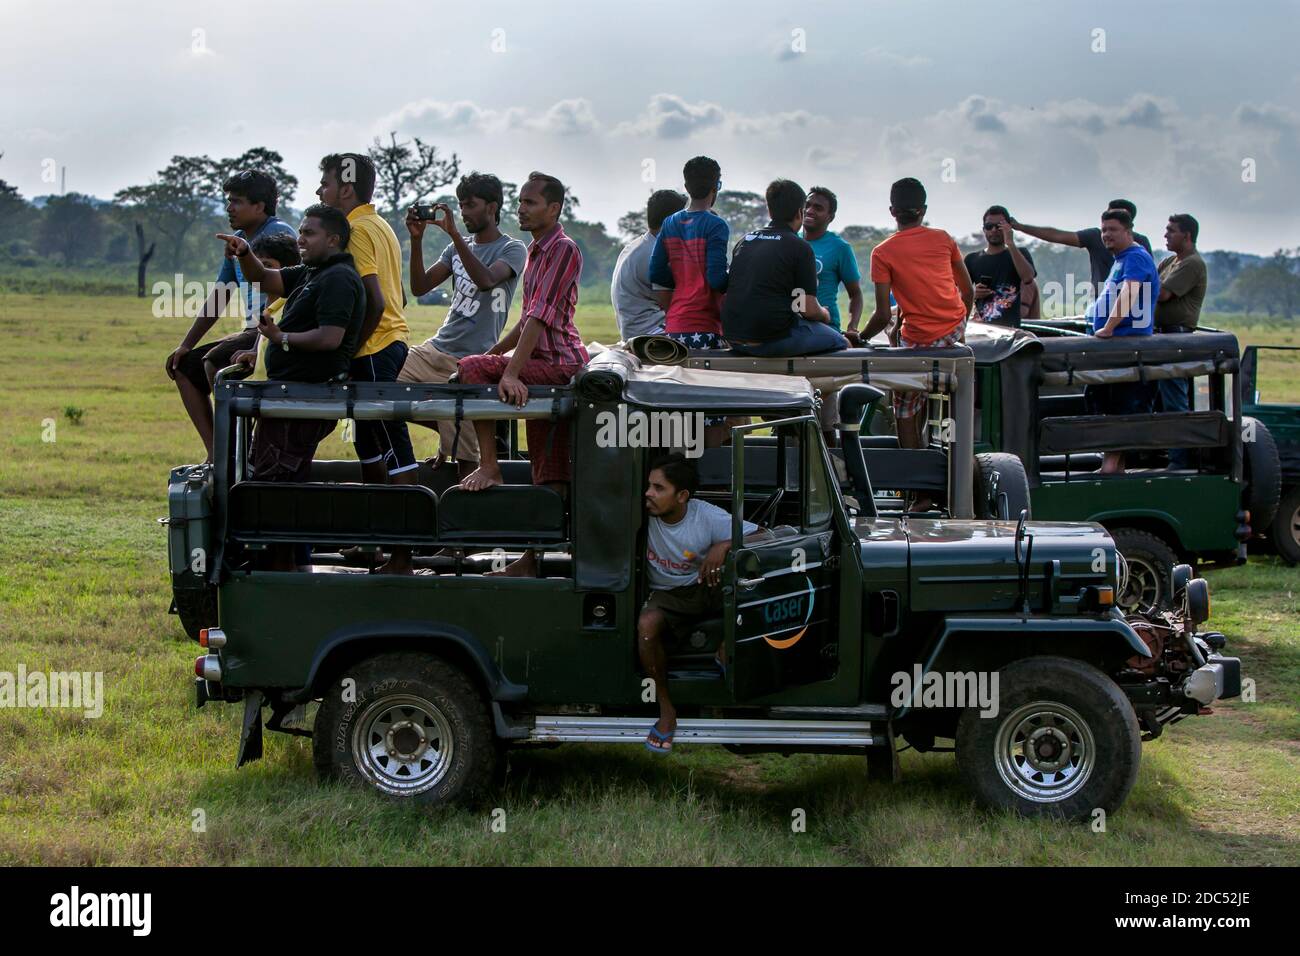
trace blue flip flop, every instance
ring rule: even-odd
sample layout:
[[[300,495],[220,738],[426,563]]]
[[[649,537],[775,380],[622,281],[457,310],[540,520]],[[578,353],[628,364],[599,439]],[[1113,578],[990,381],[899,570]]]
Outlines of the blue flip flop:
[[[668,754],[672,752],[672,741],[674,736],[674,732],[663,733],[653,724],[644,745],[651,753],[662,754]],[[652,738],[668,746],[656,746],[649,741]]]
[[[725,680],[727,672],[726,664],[715,655],[713,661],[714,665],[718,670],[723,680]]]

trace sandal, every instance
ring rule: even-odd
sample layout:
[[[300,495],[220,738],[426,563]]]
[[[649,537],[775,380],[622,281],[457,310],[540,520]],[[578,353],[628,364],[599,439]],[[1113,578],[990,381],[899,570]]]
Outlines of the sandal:
[[[659,731],[656,725],[652,725],[644,745],[649,752],[660,754],[672,753],[672,743],[675,731],[671,731],[666,733]],[[658,740],[659,744],[651,743]]]

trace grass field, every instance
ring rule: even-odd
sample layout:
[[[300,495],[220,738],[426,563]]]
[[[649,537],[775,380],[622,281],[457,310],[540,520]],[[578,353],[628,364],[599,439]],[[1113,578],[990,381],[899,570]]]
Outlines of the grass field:
[[[265,760],[235,772],[239,708],[215,706],[193,711],[190,673],[196,650],[170,615],[164,533],[154,520],[165,513],[168,468],[202,456],[162,366],[186,320],[152,318],[147,299],[9,295],[0,297],[0,333],[10,345],[0,354],[0,671],[102,671],[107,699],[102,718],[85,720],[79,711],[0,709],[0,864],[908,864],[1163,865],[1300,863],[1300,572],[1267,558],[1211,575],[1214,618],[1257,686],[1258,702],[1216,706],[1216,715],[1182,722],[1145,747],[1141,777],[1125,808],[1099,833],[1085,827],[1027,822],[975,809],[949,755],[903,754],[904,783],[894,787],[867,783],[861,759],[815,756],[740,758],[714,748],[686,747],[670,758],[657,758],[634,747],[571,747],[512,755],[505,787],[480,808],[431,810],[383,804],[364,793],[316,783],[307,740],[268,734]],[[1281,400],[1300,401],[1300,361],[1270,372],[1263,387]],[[608,306],[580,309],[579,324],[586,339],[613,340]],[[440,322],[443,309],[413,309],[413,338],[422,340]],[[1243,340],[1294,344],[1286,329],[1242,328]],[[351,456],[335,436],[322,454]],[[806,814],[806,832],[791,831],[796,809]],[[505,832],[491,827],[496,807],[505,810]],[[421,434],[417,451],[431,454],[433,438]]]

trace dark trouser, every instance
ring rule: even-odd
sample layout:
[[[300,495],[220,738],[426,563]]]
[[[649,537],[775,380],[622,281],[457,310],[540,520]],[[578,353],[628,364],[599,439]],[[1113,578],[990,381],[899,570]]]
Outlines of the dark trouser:
[[[416,469],[417,465],[406,422],[377,420],[358,420],[355,427],[355,448],[358,458],[363,465],[383,461],[390,476]],[[353,360],[350,367],[350,379],[355,382],[395,382],[404,364],[408,349],[406,343],[400,340],[391,343],[379,351]]]
[[[1186,412],[1192,410],[1191,389],[1193,382],[1187,379],[1160,380],[1158,390],[1161,409],[1166,412]],[[1170,449],[1168,453],[1170,468],[1183,469],[1191,467],[1191,452],[1187,449]],[[1173,326],[1156,329],[1157,333],[1190,333],[1196,330],[1191,326]]]
[[[791,357],[820,354],[847,349],[849,345],[846,339],[829,324],[799,318],[786,334],[777,339],[760,343],[744,343],[729,339],[732,351],[739,355],[758,357]]]
[[[1191,381],[1182,378],[1159,380],[1158,385],[1159,398],[1162,412],[1186,412],[1191,410],[1191,398],[1190,393]],[[1191,468],[1191,455],[1189,449],[1179,449],[1170,449],[1168,453],[1170,467],[1177,469]]]
[[[256,423],[250,451],[251,481],[264,481],[305,482],[309,479],[312,463],[318,444],[333,431],[337,424],[336,420],[321,420],[261,418]]]

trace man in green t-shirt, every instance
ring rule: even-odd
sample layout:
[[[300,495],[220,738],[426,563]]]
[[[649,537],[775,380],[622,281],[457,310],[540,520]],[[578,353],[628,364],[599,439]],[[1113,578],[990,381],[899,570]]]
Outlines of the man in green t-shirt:
[[[1189,213],[1169,216],[1165,237],[1166,248],[1174,254],[1161,261],[1158,266],[1160,283],[1154,318],[1155,333],[1193,332],[1197,326],[1200,312],[1207,290],[1207,267],[1195,248],[1200,225]],[[1191,379],[1165,379],[1158,382],[1161,407],[1166,412],[1185,412],[1191,409]],[[1169,454],[1170,467],[1177,469],[1188,468],[1192,463],[1187,449],[1170,449]]]

